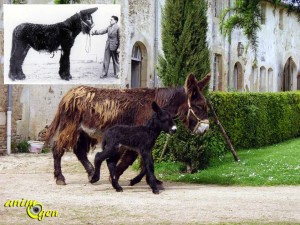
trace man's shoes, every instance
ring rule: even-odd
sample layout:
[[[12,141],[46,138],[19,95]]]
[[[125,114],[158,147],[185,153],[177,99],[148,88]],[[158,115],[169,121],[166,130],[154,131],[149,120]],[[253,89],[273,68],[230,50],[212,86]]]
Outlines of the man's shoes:
[[[120,73],[117,73],[115,76],[116,79],[119,79],[120,77]]]

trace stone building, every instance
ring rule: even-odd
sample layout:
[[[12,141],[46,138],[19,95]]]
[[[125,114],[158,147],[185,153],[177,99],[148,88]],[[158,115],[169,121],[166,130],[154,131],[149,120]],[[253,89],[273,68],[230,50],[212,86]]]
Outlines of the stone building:
[[[231,44],[228,43],[227,39],[222,36],[219,30],[219,16],[222,10],[235,2],[233,1],[208,0],[208,20],[209,24],[208,37],[208,41],[211,51],[211,69],[213,76],[211,87],[212,90],[227,91],[235,90],[240,91],[263,92],[273,92],[295,90],[300,90],[300,77],[298,72],[300,64],[300,51],[298,47],[300,44],[299,34],[300,36],[300,25],[296,13],[287,14],[287,7],[281,6],[276,7],[271,3],[267,1],[263,1],[261,8],[264,16],[261,22],[261,30],[258,31],[258,41],[257,56],[256,60],[253,50],[248,46],[248,42],[240,29],[233,30]]]

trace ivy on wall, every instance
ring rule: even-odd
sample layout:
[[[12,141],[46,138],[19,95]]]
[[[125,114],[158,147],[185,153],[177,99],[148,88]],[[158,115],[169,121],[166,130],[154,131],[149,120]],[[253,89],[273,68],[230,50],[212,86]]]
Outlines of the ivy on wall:
[[[288,13],[295,12],[297,13],[300,21],[300,0],[292,0],[284,3],[280,0],[235,0],[234,6],[229,6],[223,10],[220,16],[220,29],[221,33],[228,37],[229,42],[231,42],[231,34],[233,29],[238,28],[243,29],[243,33],[249,41],[250,46],[254,51],[256,56],[256,52],[258,45],[257,32],[260,28],[261,22],[262,17],[263,17],[262,13],[261,6],[263,2],[268,2],[274,4],[276,7],[280,5],[288,8]]]

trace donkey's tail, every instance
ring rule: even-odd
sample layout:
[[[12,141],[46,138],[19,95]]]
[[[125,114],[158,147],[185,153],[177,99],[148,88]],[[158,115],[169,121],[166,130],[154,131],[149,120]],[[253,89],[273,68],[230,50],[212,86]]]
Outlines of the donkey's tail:
[[[51,141],[57,130],[60,124],[61,114],[60,106],[54,118],[54,119],[49,127],[45,140],[46,144],[47,144]]]

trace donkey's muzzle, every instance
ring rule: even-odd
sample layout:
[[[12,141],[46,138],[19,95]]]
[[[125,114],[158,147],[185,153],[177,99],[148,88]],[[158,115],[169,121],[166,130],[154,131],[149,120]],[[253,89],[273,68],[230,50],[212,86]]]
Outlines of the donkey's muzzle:
[[[202,120],[201,122],[200,120],[198,127],[195,132],[195,133],[199,134],[203,134],[204,133],[208,130],[209,130],[209,120]]]
[[[177,126],[175,125],[173,125],[169,131],[170,134],[174,134],[177,130]]]
[[[81,25],[83,34],[90,34],[90,32],[94,25],[93,26],[93,21],[81,21]]]

